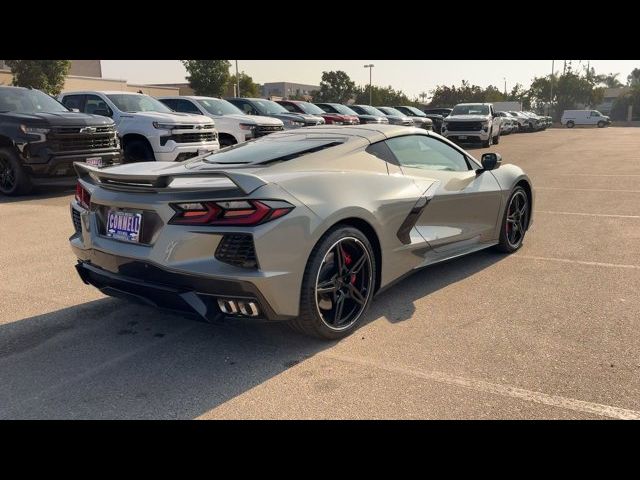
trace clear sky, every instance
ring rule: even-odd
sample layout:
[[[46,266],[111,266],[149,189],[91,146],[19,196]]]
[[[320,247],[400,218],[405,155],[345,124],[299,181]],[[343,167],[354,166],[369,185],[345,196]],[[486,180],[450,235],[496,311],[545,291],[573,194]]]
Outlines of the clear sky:
[[[439,84],[458,85],[464,79],[483,87],[492,84],[503,90],[506,77],[508,91],[518,82],[528,87],[533,77],[548,75],[551,71],[552,60],[299,60],[238,60],[239,70],[244,71],[258,83],[286,81],[319,85],[322,71],[343,70],[359,85],[366,85],[369,81],[369,70],[362,65],[373,63],[373,84],[381,86],[391,86],[404,92],[411,97],[427,92]],[[124,79],[132,83],[175,83],[184,81],[186,73],[179,60],[102,60],[102,71],[105,78]],[[591,60],[590,65],[599,73],[620,73],[618,79],[626,84],[626,76],[635,68],[640,68],[640,60]],[[564,60],[555,60],[555,72],[562,71]],[[571,60],[574,68],[586,64],[588,60]],[[233,60],[231,72],[235,71]]]

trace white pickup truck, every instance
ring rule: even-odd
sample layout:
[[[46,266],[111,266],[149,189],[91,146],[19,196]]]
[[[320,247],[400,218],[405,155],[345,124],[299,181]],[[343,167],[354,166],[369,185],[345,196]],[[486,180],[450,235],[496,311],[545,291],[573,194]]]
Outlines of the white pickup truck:
[[[214,97],[194,96],[170,96],[157,99],[173,110],[177,112],[206,115],[214,120],[219,136],[219,141],[222,148],[276,132],[285,130],[283,121],[276,118],[254,115],[248,115],[226,100]]]
[[[480,142],[483,147],[488,147],[492,144],[498,144],[500,138],[501,118],[497,113],[491,103],[463,103],[455,106],[449,115],[444,119],[442,129],[442,135],[451,140],[459,143],[474,142]]]
[[[208,117],[174,112],[153,97],[137,93],[121,91],[80,91],[63,93],[58,98],[67,108],[86,113],[102,115],[113,118],[122,145],[124,162],[149,161],[182,161],[220,148],[218,136],[214,121]]]

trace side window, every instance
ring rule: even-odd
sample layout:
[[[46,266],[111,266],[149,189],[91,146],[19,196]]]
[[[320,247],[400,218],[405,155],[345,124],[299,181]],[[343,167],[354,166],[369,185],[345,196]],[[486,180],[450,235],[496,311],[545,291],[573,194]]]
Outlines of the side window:
[[[591,111],[591,115],[592,117],[596,117],[600,116],[598,112],[596,111]]]
[[[455,171],[466,171],[470,169],[465,156],[460,152],[442,141],[422,135],[405,135],[407,136],[396,137],[385,141],[401,166],[432,170]]]
[[[296,109],[295,108],[292,104],[288,103],[282,103],[279,105],[282,105],[287,111],[291,112],[296,113]]]
[[[175,111],[176,109],[176,100],[174,99],[161,99],[160,101],[164,104],[169,108]]]
[[[175,110],[179,112],[188,113],[194,113],[199,114],[201,113],[197,106],[192,103],[191,101],[182,99],[176,99],[176,105]]]
[[[382,160],[395,165],[398,165],[398,161],[394,155],[385,141],[380,141],[370,145],[366,148],[366,152],[377,157]]]
[[[85,107],[84,108],[84,113],[100,115],[105,116],[111,116],[113,113],[109,107],[103,99],[95,95],[86,95]]]
[[[69,109],[77,109],[82,111],[82,103],[84,95],[67,95],[63,97],[63,98],[61,103]]]

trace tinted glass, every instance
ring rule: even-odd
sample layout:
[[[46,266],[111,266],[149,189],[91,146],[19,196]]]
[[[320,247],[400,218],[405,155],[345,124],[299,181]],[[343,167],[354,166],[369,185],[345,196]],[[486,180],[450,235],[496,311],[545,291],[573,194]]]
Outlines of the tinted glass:
[[[264,137],[258,140],[241,143],[215,152],[203,159],[206,163],[239,164],[260,164],[278,160],[285,160],[334,146],[343,142],[343,139],[329,139],[325,138],[319,139],[308,138],[304,135],[289,135],[281,137]]]
[[[401,166],[420,168],[431,170],[458,171],[468,171],[469,167],[463,154],[454,148],[439,140],[422,135],[408,135],[389,139],[386,142]]]
[[[109,94],[107,96],[116,106],[120,111],[132,113],[149,111],[170,113],[172,110],[162,103],[154,98],[143,94]]]
[[[67,112],[69,110],[65,106],[46,94],[38,90],[15,88],[0,88],[0,112],[40,113],[44,113]]]
[[[451,115],[489,115],[489,106],[485,105],[477,104],[471,104],[469,105],[457,105],[452,109]]]
[[[197,102],[208,112],[214,115],[219,115],[219,116],[235,114],[243,114],[243,112],[234,105],[226,100],[214,98],[207,98],[205,99],[198,99]]]

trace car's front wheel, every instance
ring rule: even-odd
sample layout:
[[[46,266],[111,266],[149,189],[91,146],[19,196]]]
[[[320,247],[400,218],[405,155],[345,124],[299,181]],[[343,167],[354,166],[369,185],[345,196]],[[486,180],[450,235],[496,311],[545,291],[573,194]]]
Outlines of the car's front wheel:
[[[514,190],[509,198],[502,222],[499,241],[497,247],[501,252],[511,253],[516,251],[522,246],[527,229],[528,229],[530,216],[530,207],[528,195],[522,187],[518,186]]]
[[[324,235],[314,248],[308,260],[302,284],[299,317],[290,322],[291,326],[301,333],[326,339],[337,339],[345,337],[354,331],[371,301],[374,292],[376,273],[376,264],[371,245],[366,236],[358,229],[344,225],[339,225]]]
[[[566,127],[568,128],[572,128],[576,125],[575,124],[573,121],[569,121],[566,123]]]
[[[604,128],[606,124],[605,123],[604,121],[599,121],[597,124],[598,128]]]
[[[155,157],[151,146],[144,140],[133,139],[126,142],[123,149],[124,159],[124,163],[155,161]]]

